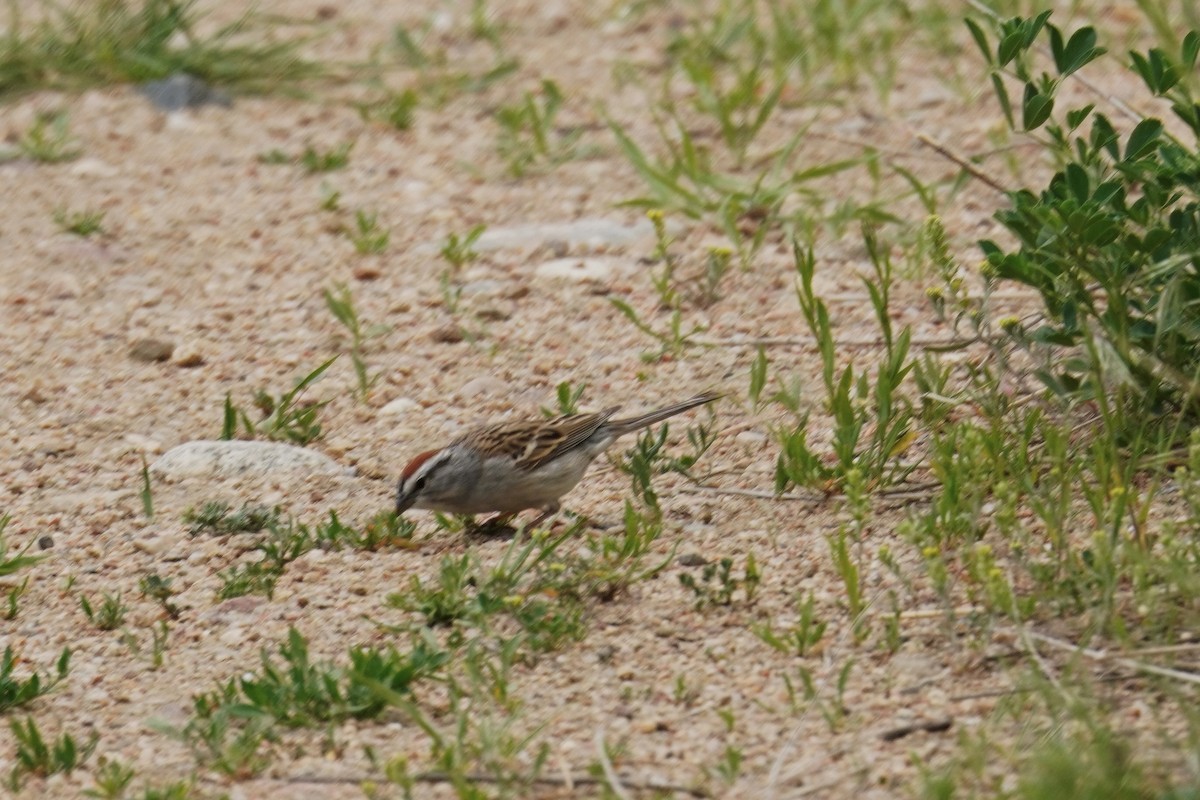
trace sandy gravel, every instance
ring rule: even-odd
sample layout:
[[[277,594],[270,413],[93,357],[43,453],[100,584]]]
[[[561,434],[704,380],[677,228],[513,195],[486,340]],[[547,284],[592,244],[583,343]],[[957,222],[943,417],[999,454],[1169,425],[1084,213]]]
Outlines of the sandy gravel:
[[[809,404],[819,404],[819,364],[795,302],[790,247],[772,234],[749,270],[730,273],[720,302],[689,314],[718,345],[652,364],[638,358],[652,343],[615,312],[609,298],[621,298],[665,326],[649,277],[652,240],[566,244],[528,230],[466,267],[461,280],[478,288],[456,320],[480,334],[478,341],[446,342],[438,249],[449,233],[595,220],[644,225],[641,212],[617,204],[645,191],[603,123],[606,112],[647,144],[654,136],[643,90],[612,79],[619,65],[635,65],[659,81],[666,42],[682,18],[667,8],[623,17],[608,4],[489,2],[521,69],[488,91],[419,110],[411,132],[365,122],[347,101],[370,93],[356,84],[319,89],[307,98],[237,97],[232,105],[163,115],[129,86],[23,97],[0,108],[0,137],[16,138],[42,109],[66,108],[83,154],[73,162],[49,166],[18,159],[0,166],[0,475],[10,543],[47,543],[15,621],[0,621],[0,636],[31,667],[47,669],[64,645],[74,650],[70,680],[30,709],[46,731],[99,732],[98,752],[135,765],[140,782],[181,779],[196,767],[188,749],[147,726],[151,718],[181,724],[193,694],[250,668],[295,625],[309,638],[314,659],[342,659],[348,646],[393,641],[372,619],[399,625],[406,615],[383,604],[387,595],[436,572],[441,557],[474,548],[482,560],[498,558],[506,542],[475,543],[442,534],[420,513],[419,550],[314,552],[290,566],[273,597],[216,601],[217,573],[244,556],[230,539],[188,536],[183,511],[207,500],[262,503],[314,522],[333,509],[346,521],[362,522],[390,504],[396,475],[407,456],[442,442],[465,424],[551,405],[559,381],[586,382],[585,404],[643,409],[714,386],[731,393],[716,409],[722,436],[703,462],[713,487],[769,491],[774,483],[773,429],[789,419],[776,405],[754,413],[745,399],[753,348],[729,342],[753,336],[795,340],[770,348],[773,375],[803,382]],[[757,560],[765,578],[756,602],[697,612],[674,567],[593,610],[588,638],[513,670],[511,691],[522,700],[519,725],[551,745],[547,775],[583,774],[596,757],[596,736],[621,745],[621,774],[707,788],[727,797],[896,797],[915,779],[914,761],[938,763],[997,707],[993,692],[1011,688],[1006,640],[946,625],[939,599],[920,579],[908,591],[874,558],[867,585],[879,631],[894,590],[903,611],[901,649],[855,644],[826,540],[839,521],[836,501],[794,502],[695,491],[674,476],[659,481],[667,528],[655,551]],[[953,178],[958,168],[917,141],[923,133],[968,154],[990,150],[999,123],[970,50],[932,76],[920,40],[904,46],[894,88],[884,104],[865,85],[828,103],[795,101],[782,109],[754,152],[767,152],[796,130],[811,126],[795,158],[797,170],[860,154],[862,144],[933,183]],[[367,363],[382,376],[365,404],[355,400],[350,359],[342,358],[317,386],[326,436],[311,446],[354,474],[155,481],[153,520],[141,512],[141,466],[179,443],[218,437],[226,394],[246,405],[257,388],[277,393],[347,345],[321,294],[339,281],[351,287],[360,316],[389,330],[369,344]],[[358,797],[358,786],[302,780],[369,775],[363,745],[420,763],[429,752],[421,731],[395,718],[287,733],[262,776],[238,783],[203,772],[200,789],[237,798]],[[560,125],[581,127],[595,155],[517,180],[505,174],[492,111],[544,79],[555,80],[568,98]],[[470,5],[296,2],[264,4],[302,20],[333,12],[310,54],[339,64],[363,60],[400,24],[415,25],[433,15],[447,31],[462,31]],[[145,640],[160,611],[136,592],[146,572],[172,577],[182,609],[160,669],[133,655],[118,633],[95,630],[80,611],[78,596],[120,591],[132,609],[125,626]],[[818,236],[818,289],[830,303],[840,335],[863,345],[875,330],[858,273],[870,268],[855,228]],[[792,621],[794,595],[812,591],[830,630],[818,652],[797,660],[768,649],[749,629],[755,620]],[[974,239],[996,235],[994,191],[971,182],[941,211],[959,252],[975,260]],[[819,185],[827,203],[882,198],[890,212],[919,221],[926,213],[893,176],[879,185],[860,170]],[[566,505],[604,525],[618,523],[629,482],[600,462]],[[354,141],[348,167],[322,176],[259,161],[271,149],[330,148]],[[909,510],[903,502],[881,502],[867,536],[872,553],[887,544],[908,574],[922,576],[918,556],[894,532]],[[830,724],[816,703],[792,710],[783,679],[807,668],[826,704],[850,659],[844,718]],[[919,279],[898,288],[893,321],[925,339],[947,335],[930,320]],[[340,231],[357,208],[375,212],[392,237],[385,253],[362,257]],[[694,266],[721,232],[674,216],[678,252]],[[105,235],[84,239],[60,231],[53,210],[103,209]],[[602,274],[592,281],[538,277],[538,266],[563,258],[598,258]],[[90,784],[86,771],[27,784],[26,797],[73,796]],[[489,61],[486,46],[446,33],[452,56],[473,69]],[[744,752],[741,775],[731,787],[708,777],[729,745]],[[885,741],[881,734],[909,723],[945,719],[953,728]],[[149,337],[175,346],[165,361],[138,361],[130,349]],[[322,182],[341,192],[341,212],[319,209]],[[7,774],[13,750],[0,733],[0,773]],[[590,796],[596,789],[547,789],[546,796]],[[821,442],[830,429],[818,410],[812,437]],[[685,702],[674,695],[680,675],[693,690]],[[226,18],[239,4],[204,3]],[[987,167],[1010,178],[999,157]]]

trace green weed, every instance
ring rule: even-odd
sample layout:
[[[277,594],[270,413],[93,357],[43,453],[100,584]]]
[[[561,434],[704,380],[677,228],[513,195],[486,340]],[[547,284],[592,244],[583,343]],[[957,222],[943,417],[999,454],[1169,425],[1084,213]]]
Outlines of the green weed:
[[[562,415],[573,415],[579,413],[579,403],[587,385],[582,383],[574,387],[570,381],[563,381],[556,385],[556,409],[541,407],[541,413],[547,418],[552,418]]]
[[[265,522],[266,534],[253,548],[260,556],[259,560],[236,565],[217,574],[223,582],[217,597],[224,599],[251,594],[273,595],[275,586],[288,564],[314,548],[338,550],[345,548],[373,551],[388,548],[410,548],[415,524],[402,519],[393,512],[382,512],[372,519],[360,530],[343,524],[335,511],[330,511],[328,520],[312,527],[291,518],[283,522],[274,515]]]
[[[346,167],[349,161],[349,156],[355,142],[347,142],[328,150],[318,150],[311,145],[307,145],[296,161],[310,174],[328,172],[342,169]]]
[[[181,611],[170,599],[176,593],[172,586],[173,582],[171,578],[164,578],[155,573],[143,575],[139,582],[139,591],[142,596],[158,604],[170,619],[177,619]]]
[[[910,328],[895,334],[889,315],[890,291],[894,280],[890,259],[869,233],[865,241],[875,269],[874,278],[863,278],[879,327],[884,352],[874,375],[847,365],[838,376],[833,329],[826,304],[813,291],[815,259],[811,250],[805,251],[794,241],[793,248],[798,277],[797,296],[803,316],[817,342],[822,361],[822,374],[828,409],[833,418],[832,464],[808,444],[808,412],[800,413],[800,396],[783,389],[775,398],[798,415],[798,426],[780,433],[782,447],[776,470],[776,490],[781,492],[793,484],[830,490],[843,486],[851,470],[858,470],[869,485],[896,483],[905,479],[916,466],[899,460],[915,436],[913,404],[902,392],[916,363],[909,358]]]
[[[7,31],[0,45],[0,95],[44,89],[77,90],[92,86],[145,82],[184,72],[213,85],[228,86],[245,92],[265,92],[284,89],[322,74],[323,68],[298,56],[303,40],[263,41],[255,36],[258,26],[253,12],[248,12],[229,24],[202,35],[209,26],[199,25],[192,0],[114,0],[105,3],[49,7],[45,17],[27,25],[15,4],[11,4]]]
[[[350,355],[357,381],[358,396],[361,401],[366,401],[374,384],[378,381],[380,374],[370,376],[365,359],[366,344],[369,340],[383,336],[390,330],[389,326],[378,324],[364,324],[360,319],[349,288],[343,284],[336,284],[336,294],[326,289],[323,294],[327,306],[336,319],[345,327],[351,338]]]
[[[105,631],[115,630],[121,626],[129,609],[123,604],[119,593],[114,595],[104,592],[98,606],[94,608],[91,602],[86,596],[80,595],[80,605],[90,623],[100,630]]]
[[[106,212],[93,210],[87,210],[75,212],[70,212],[64,207],[57,207],[52,214],[56,224],[66,232],[85,238],[98,233],[105,233],[102,223]]]
[[[51,677],[35,672],[23,681],[13,677],[17,658],[10,644],[5,647],[3,656],[0,660],[0,713],[27,705],[39,697],[49,692],[69,674],[71,652],[69,648],[64,648],[55,665],[55,675]]]
[[[803,600],[798,593],[795,599],[797,617],[795,623],[786,629],[778,629],[769,621],[752,624],[751,629],[763,641],[776,650],[787,655],[804,656],[820,643],[827,628],[827,623],[817,617],[814,598],[811,592]]]
[[[520,103],[499,108],[495,115],[501,130],[498,145],[499,155],[506,162],[510,175],[519,178],[540,167],[551,167],[575,157],[580,131],[561,133],[555,128],[555,121],[564,99],[557,85],[552,80],[542,80],[540,98],[527,91]]]
[[[87,743],[81,745],[71,734],[63,732],[58,739],[48,743],[32,717],[27,717],[24,724],[16,720],[10,721],[9,726],[16,744],[15,763],[8,782],[9,788],[19,792],[26,776],[33,775],[43,777],[58,773],[70,774],[85,763],[94,750],[100,738],[94,733]]]
[[[1187,269],[1200,237],[1200,182],[1185,165],[1197,157],[1197,148],[1172,137],[1158,118],[1142,118],[1125,137],[1092,105],[1060,111],[1054,105],[1062,81],[1104,54],[1094,29],[1084,26],[1068,36],[1048,22],[1049,11],[1030,19],[1014,18],[997,26],[995,47],[979,23],[967,22],[989,66],[995,92],[1009,126],[1034,138],[1061,166],[1041,192],[1024,190],[1010,194],[1011,206],[996,215],[1020,245],[1011,252],[991,241],[981,242],[989,267],[1000,281],[1012,281],[1039,291],[1044,303],[1044,324],[1027,334],[1029,343],[1048,349],[1047,366],[1037,374],[1057,395],[1090,400],[1111,393],[1116,403],[1132,402],[1151,407],[1183,405],[1193,414],[1200,392],[1196,362],[1200,347],[1195,306],[1184,299],[1200,290],[1194,271]],[[1177,54],[1159,50],[1131,54],[1134,71],[1152,94],[1168,100],[1175,115],[1196,136],[1200,135],[1200,112],[1188,84],[1180,78],[1194,68],[1200,48],[1200,32],[1186,35]],[[1024,85],[1019,121],[1001,75],[1010,75]],[[1052,71],[1038,71],[1035,44],[1040,37],[1050,40]]]
[[[153,519],[154,513],[153,488],[149,468],[144,454],[140,454],[141,468],[140,476],[141,478],[141,488],[139,492],[139,497],[142,503],[143,514],[146,519]]]
[[[362,255],[382,253],[386,250],[390,240],[390,231],[380,226],[377,213],[358,210],[355,214],[355,227],[348,234],[357,252]]]
[[[320,411],[329,401],[301,403],[300,398],[336,360],[334,356],[297,381],[293,388],[276,398],[261,390],[255,392],[254,403],[261,415],[260,419],[252,421],[246,411],[234,405],[228,393],[225,402],[221,439],[229,440],[237,437],[239,425],[248,438],[262,437],[271,440],[281,440],[304,445],[316,440],[322,435],[322,428],[317,418]]]
[[[410,88],[400,92],[387,92],[383,97],[370,103],[359,104],[358,109],[363,119],[382,122],[397,130],[406,131],[411,129],[415,121],[416,110],[420,105],[420,98],[416,91]]]
[[[235,511],[230,504],[220,501],[207,501],[198,508],[188,508],[183,515],[183,521],[189,525],[189,533],[194,536],[204,531],[219,535],[246,532],[257,532],[278,523],[280,518],[280,508],[246,503]]]
[[[461,94],[483,92],[519,70],[519,62],[502,51],[499,40],[486,37],[493,47],[492,65],[481,71],[459,69],[459,62],[452,60],[446,49],[431,41],[434,37],[429,27],[416,31],[398,25],[387,48],[387,54],[393,56],[399,63],[415,72],[415,81],[410,88],[418,98],[440,108]],[[475,20],[481,19],[473,14]]]
[[[679,577],[680,584],[689,589],[695,597],[695,609],[702,610],[707,608],[729,606],[733,604],[736,594],[741,591],[742,601],[748,604],[752,603],[763,577],[752,552],[746,556],[743,577],[738,578],[733,575],[733,559],[728,557],[722,558],[719,562],[706,564],[701,570],[699,578],[688,572],[680,572]]]
[[[136,774],[134,768],[114,759],[108,759],[102,756],[98,760],[98,765],[93,774],[93,779],[96,785],[91,789],[84,790],[83,794],[88,797],[104,800],[122,800],[126,795],[126,791]]]
[[[13,586],[6,591],[5,596],[5,610],[0,617],[6,620],[15,620],[19,612],[20,599],[27,592],[29,584],[29,576],[26,576],[19,585]]]
[[[487,225],[479,224],[471,228],[466,234],[460,235],[455,232],[449,234],[439,251],[440,255],[445,259],[456,274],[467,264],[478,259],[479,253],[473,248],[486,229]]]
[[[6,514],[0,514],[0,577],[12,575],[43,560],[44,556],[32,556],[26,554],[33,544],[32,540],[19,552],[14,555],[9,555],[9,546],[5,531],[12,518]]]
[[[69,120],[65,111],[39,113],[35,121],[28,131],[18,139],[18,147],[25,156],[40,163],[54,164],[73,160],[79,157],[82,151],[77,140],[72,137],[69,130]]]

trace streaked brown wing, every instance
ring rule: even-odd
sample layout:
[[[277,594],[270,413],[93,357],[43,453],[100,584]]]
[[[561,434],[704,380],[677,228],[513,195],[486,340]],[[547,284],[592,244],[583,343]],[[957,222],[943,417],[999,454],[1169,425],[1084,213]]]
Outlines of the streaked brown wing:
[[[460,437],[460,441],[472,440],[483,450],[491,453],[508,455],[516,461],[518,467],[527,470],[534,469],[576,446],[589,437],[619,409],[613,407],[602,412],[576,415],[567,415],[548,420],[518,421],[491,425],[471,431]]]

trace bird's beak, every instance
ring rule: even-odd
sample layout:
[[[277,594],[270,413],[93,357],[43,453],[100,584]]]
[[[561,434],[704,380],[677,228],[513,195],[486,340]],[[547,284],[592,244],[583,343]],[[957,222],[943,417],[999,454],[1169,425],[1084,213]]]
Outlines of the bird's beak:
[[[396,514],[401,515],[411,507],[415,501],[415,497],[411,495],[405,495],[402,486],[398,492],[396,504]]]

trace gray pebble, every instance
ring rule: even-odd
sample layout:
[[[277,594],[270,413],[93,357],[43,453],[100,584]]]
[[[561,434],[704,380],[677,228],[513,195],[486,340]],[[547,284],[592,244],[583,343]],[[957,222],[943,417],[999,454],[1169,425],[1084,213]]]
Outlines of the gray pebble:
[[[134,342],[130,349],[130,356],[135,360],[145,362],[163,362],[170,359],[175,349],[174,343],[168,341],[152,338],[145,338]]]
[[[140,85],[139,90],[154,105],[161,110],[170,112],[212,104],[228,107],[232,105],[232,99],[228,93],[210,86],[205,81],[185,73],[177,73],[166,78],[147,82]]]

